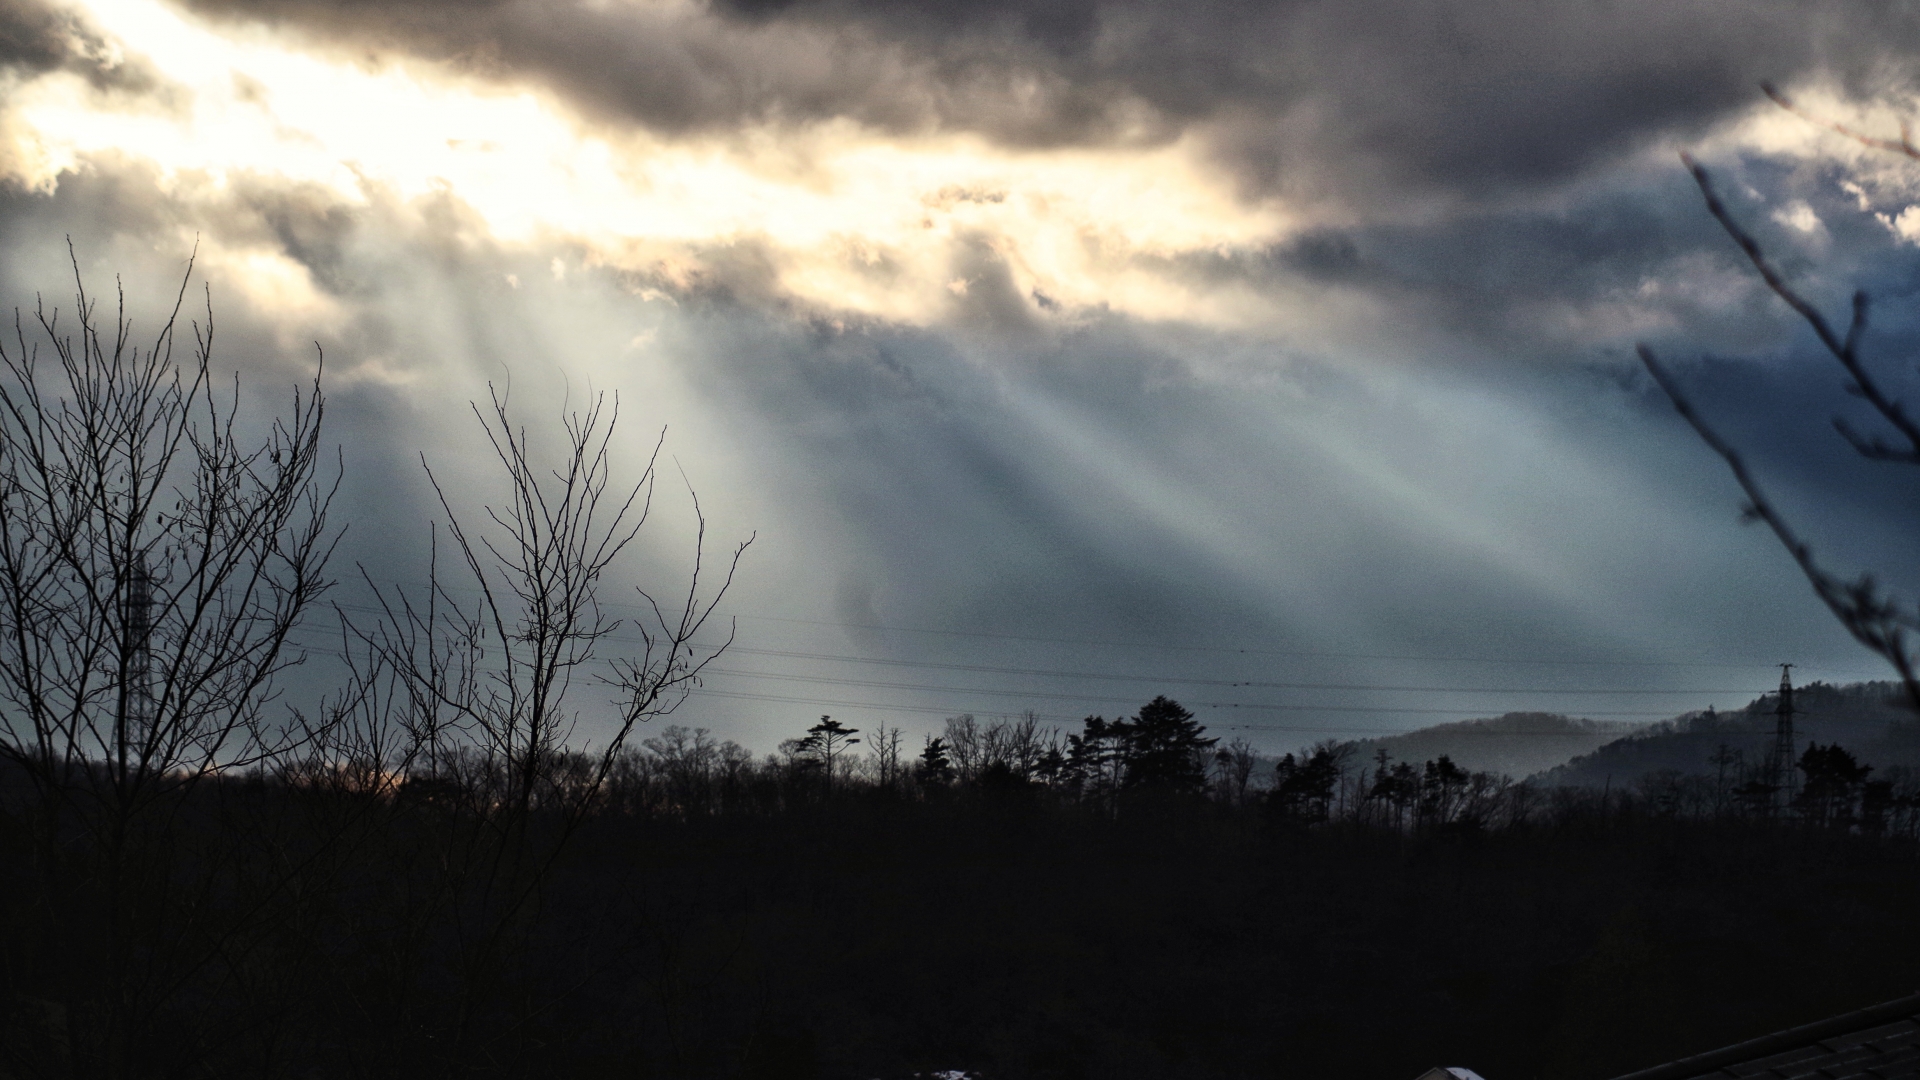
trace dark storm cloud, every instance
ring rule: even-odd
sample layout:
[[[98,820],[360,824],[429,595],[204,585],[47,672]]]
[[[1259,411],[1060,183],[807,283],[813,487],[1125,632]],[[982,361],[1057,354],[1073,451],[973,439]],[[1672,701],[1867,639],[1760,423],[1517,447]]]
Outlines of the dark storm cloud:
[[[72,16],[26,0],[0,0],[0,65],[35,72],[50,71],[72,60],[77,52],[78,26]]]
[[[189,5],[209,14],[289,28],[377,56],[399,53],[452,62],[478,75],[542,80],[604,117],[632,120],[664,131],[723,130],[745,122],[849,118],[887,130],[916,131],[942,126],[978,130],[1020,143],[1064,143],[1107,135],[1114,127],[1112,87],[1076,84],[1045,55],[1006,36],[963,39],[944,48],[859,23],[714,17],[695,7],[550,3],[545,0],[426,0],[417,4],[272,0],[262,3],[206,0]]]
[[[1864,95],[1904,88],[1920,17],[1895,5],[1736,4],[1722,0],[1548,5],[1509,0],[1467,5],[1399,0],[1206,0],[1176,5],[1134,0],[1082,0],[1047,6],[992,0],[902,3],[856,0],[740,0],[711,9],[530,0],[192,0],[202,12],[269,23],[374,53],[403,53],[454,61],[480,73],[545,81],[598,113],[668,130],[722,130],[749,121],[849,118],[890,131],[967,130],[1016,145],[1065,145],[1162,138],[1196,129],[1251,190],[1374,205],[1415,194],[1486,198],[1557,183],[1660,136],[1697,134],[1718,118],[1755,103],[1757,82],[1825,75]]]
[[[0,0],[0,74],[38,75],[57,70],[72,71],[87,79],[96,90],[151,94],[164,90],[162,82],[143,62],[118,55],[107,38],[81,16],[62,6],[42,4],[32,0]]]
[[[233,185],[230,203],[207,224],[221,228],[224,240],[231,242],[270,241],[270,246],[307,269],[315,285],[333,295],[342,296],[373,287],[371,281],[357,281],[345,271],[346,249],[366,213],[343,204],[335,194],[316,185],[290,185],[255,176],[241,176]]]

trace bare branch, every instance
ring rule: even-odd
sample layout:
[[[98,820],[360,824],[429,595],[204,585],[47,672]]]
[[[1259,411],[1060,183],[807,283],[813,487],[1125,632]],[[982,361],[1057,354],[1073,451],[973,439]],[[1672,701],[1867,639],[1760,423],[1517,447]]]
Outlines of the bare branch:
[[[1899,432],[1906,445],[1896,450],[1871,441],[1857,444],[1869,447],[1868,456],[1883,460],[1920,461],[1920,425],[1912,421],[1898,401],[1891,398],[1860,362],[1857,347],[1866,322],[1868,300],[1863,292],[1854,295],[1852,324],[1843,340],[1815,307],[1791,288],[1765,255],[1757,241],[1740,226],[1720,199],[1706,170],[1688,154],[1681,155],[1703,194],[1708,209],[1747,256],[1769,288],[1806,321],[1828,352],[1841,364],[1852,380],[1849,390],[1869,402],[1880,415]]]
[[[1851,127],[1814,114],[1804,109],[1771,83],[1763,82],[1760,87],[1766,95],[1782,108],[1819,126],[1830,130],[1868,147],[1900,154],[1920,161],[1920,148],[1913,143],[1908,123],[1903,120],[1899,139],[1888,139],[1869,135]]]
[[[1748,468],[1741,454],[1704,420],[1652,352],[1644,343],[1637,350],[1643,365],[1683,419],[1687,421],[1704,443],[1724,460],[1746,497],[1745,517],[1765,523],[1791,555],[1818,596],[1855,639],[1890,662],[1898,674],[1911,704],[1920,711],[1920,672],[1905,638],[1914,621],[1891,600],[1881,596],[1872,578],[1864,575],[1851,583],[1843,581],[1819,565],[1810,548],[1774,506]]]

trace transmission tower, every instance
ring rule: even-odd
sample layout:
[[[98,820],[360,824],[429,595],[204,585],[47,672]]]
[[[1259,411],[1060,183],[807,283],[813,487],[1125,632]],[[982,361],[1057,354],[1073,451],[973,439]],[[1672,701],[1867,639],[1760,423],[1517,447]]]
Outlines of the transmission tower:
[[[1772,807],[1776,814],[1784,813],[1797,790],[1795,762],[1795,752],[1793,688],[1790,681],[1791,664],[1782,664],[1782,677],[1775,711],[1776,719],[1776,736],[1768,761],[1768,783],[1772,790]]]
[[[151,676],[152,580],[144,555],[139,555],[131,570],[126,598],[126,630],[129,646],[126,705],[128,735],[135,739],[145,739],[151,730],[153,709]]]

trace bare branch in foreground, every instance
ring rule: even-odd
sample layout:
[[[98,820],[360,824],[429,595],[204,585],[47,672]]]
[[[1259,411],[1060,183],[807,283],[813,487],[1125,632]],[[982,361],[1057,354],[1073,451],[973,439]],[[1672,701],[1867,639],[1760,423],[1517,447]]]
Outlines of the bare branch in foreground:
[[[1775,507],[1752,474],[1739,452],[1707,424],[1649,348],[1643,344],[1636,350],[1646,369],[1680,414],[1708,446],[1723,459],[1747,498],[1745,516],[1765,523],[1791,555],[1819,597],[1854,638],[1894,666],[1911,704],[1920,712],[1920,676],[1916,676],[1916,658],[1908,651],[1907,631],[1916,627],[1915,615],[1902,610],[1895,601],[1882,595],[1871,574],[1847,583],[1819,565],[1810,548]]]

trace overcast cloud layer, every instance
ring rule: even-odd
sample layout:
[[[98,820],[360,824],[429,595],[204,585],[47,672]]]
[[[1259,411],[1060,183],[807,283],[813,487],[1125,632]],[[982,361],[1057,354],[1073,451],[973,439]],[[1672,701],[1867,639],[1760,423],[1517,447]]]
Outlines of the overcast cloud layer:
[[[1898,374],[1920,329],[1905,312],[1920,268],[1920,165],[1853,144],[1767,103],[1757,84],[1772,79],[1824,114],[1891,134],[1915,108],[1915,18],[1900,5],[1254,3],[953,3],[152,2],[0,0],[0,280],[9,303],[66,295],[66,236],[95,282],[123,273],[135,298],[167,295],[197,238],[227,361],[265,396],[326,354],[332,428],[347,448],[346,555],[381,580],[417,580],[430,512],[419,453],[478,502],[488,480],[463,403],[498,382],[535,423],[601,389],[621,395],[623,444],[636,463],[665,426],[672,482],[636,580],[673,581],[691,551],[683,468],[720,543],[758,531],[731,602],[742,644],[681,717],[765,749],[824,712],[926,728],[946,713],[1115,714],[1163,691],[1199,706],[1203,722],[1277,751],[1330,735],[1530,708],[1623,719],[1746,701],[1788,660],[1814,678],[1881,674],[1832,624],[1767,534],[1739,526],[1733,485],[1638,373],[1633,343],[1660,348],[1836,566],[1913,588],[1913,478],[1851,459],[1826,424],[1859,406],[1707,214],[1675,151],[1701,154],[1737,211],[1808,293],[1838,312],[1856,285],[1876,296],[1872,355]]]
[[[1585,170],[1674,135],[1699,136],[1732,111],[1751,107],[1756,83],[1818,77],[1866,94],[1907,90],[1911,74],[1893,43],[1915,40],[1915,16],[1901,6],[1707,2],[1540,5],[1510,0],[1468,5],[1410,0],[1155,3],[1078,0],[1040,5],[1009,0],[740,0],[715,4],[584,4],[534,0],[432,0],[410,3],[200,0],[198,10],[291,31],[357,55],[429,57],[493,78],[537,80],[606,121],[672,131],[848,119],[880,132],[969,131],[1012,146],[1145,145],[1195,131],[1252,192],[1310,196],[1373,214],[1412,196],[1498,200],[1577,178]]]

